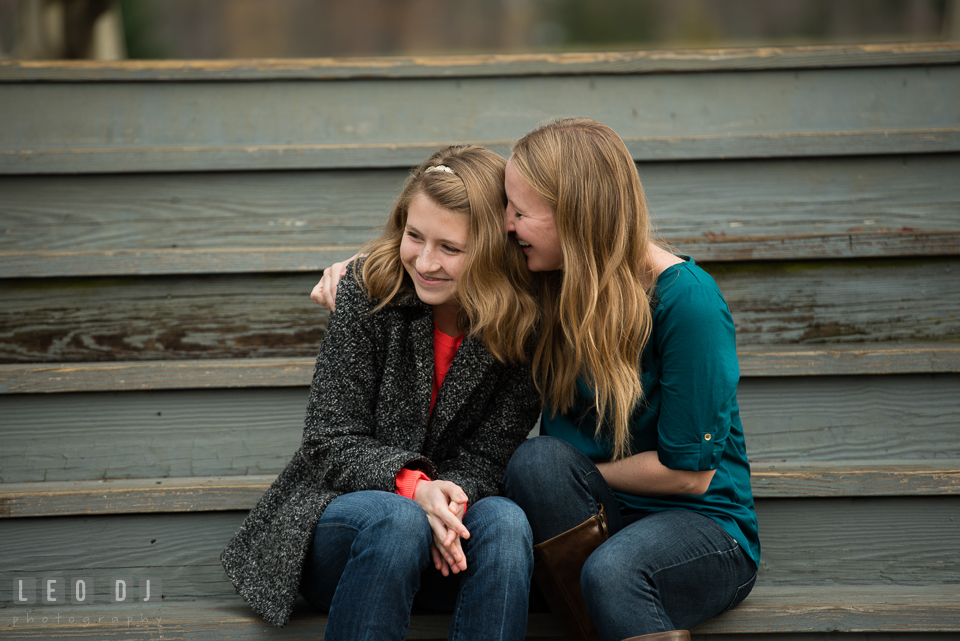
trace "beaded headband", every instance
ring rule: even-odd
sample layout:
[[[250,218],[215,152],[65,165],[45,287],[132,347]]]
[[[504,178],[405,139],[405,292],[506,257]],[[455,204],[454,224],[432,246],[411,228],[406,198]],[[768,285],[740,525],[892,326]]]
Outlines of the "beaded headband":
[[[436,171],[440,171],[456,175],[452,169],[447,166],[443,165],[436,165],[438,166],[433,166],[426,169],[424,173],[428,173]]]

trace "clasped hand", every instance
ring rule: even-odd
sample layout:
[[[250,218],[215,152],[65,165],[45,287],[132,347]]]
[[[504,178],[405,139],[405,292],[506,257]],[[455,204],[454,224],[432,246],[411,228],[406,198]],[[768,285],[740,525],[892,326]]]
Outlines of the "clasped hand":
[[[460,487],[449,481],[429,481],[423,480],[417,483],[413,499],[424,509],[433,533],[433,544],[431,554],[434,566],[445,576],[467,570],[466,558],[462,548],[461,540],[469,538],[470,534],[462,522],[468,498]]]

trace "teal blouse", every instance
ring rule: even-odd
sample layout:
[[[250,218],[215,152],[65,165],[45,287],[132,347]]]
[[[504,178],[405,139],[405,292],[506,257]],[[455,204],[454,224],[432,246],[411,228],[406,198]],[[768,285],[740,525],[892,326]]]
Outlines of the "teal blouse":
[[[673,509],[691,510],[714,519],[759,565],[760,545],[745,444],[736,395],[739,373],[733,319],[716,282],[690,258],[682,255],[684,262],[671,266],[660,275],[651,294],[653,313],[652,333],[641,357],[643,398],[632,414],[631,453],[656,450],[661,463],[671,469],[695,471],[716,470],[706,494],[647,497],[614,492],[624,514],[647,514]],[[581,379],[576,400],[569,411],[552,416],[550,407],[543,412],[541,432],[567,441],[598,463],[612,458],[612,444],[606,437],[594,438],[598,418],[593,406],[594,392]]]

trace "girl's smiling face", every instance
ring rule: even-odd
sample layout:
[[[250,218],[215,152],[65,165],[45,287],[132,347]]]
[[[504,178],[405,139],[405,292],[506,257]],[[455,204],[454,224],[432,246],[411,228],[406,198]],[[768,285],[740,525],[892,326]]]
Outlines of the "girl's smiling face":
[[[552,208],[527,182],[520,173],[512,158],[506,163],[505,180],[505,187],[508,203],[505,212],[505,224],[507,232],[513,234],[526,256],[528,268],[534,272],[540,272],[557,270],[563,268],[563,255],[557,226],[555,213]]]
[[[459,280],[469,237],[469,217],[439,206],[422,193],[418,193],[410,202],[407,213],[407,219],[400,247],[401,262],[414,283],[418,297],[424,302],[434,307],[435,316],[456,314],[459,309],[457,296]]]

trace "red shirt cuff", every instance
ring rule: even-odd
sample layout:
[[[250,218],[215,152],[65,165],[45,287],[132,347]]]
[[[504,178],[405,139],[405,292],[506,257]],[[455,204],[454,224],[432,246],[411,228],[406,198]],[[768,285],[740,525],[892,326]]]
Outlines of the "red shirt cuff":
[[[397,473],[395,481],[396,493],[407,498],[413,499],[417,483],[421,480],[431,481],[430,477],[426,475],[423,471],[403,468]]]

